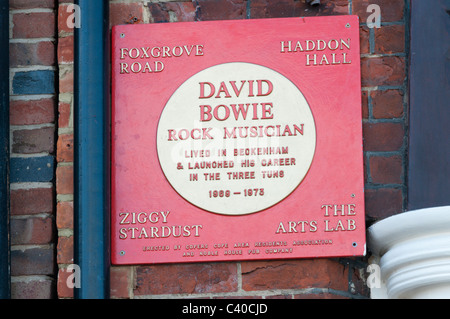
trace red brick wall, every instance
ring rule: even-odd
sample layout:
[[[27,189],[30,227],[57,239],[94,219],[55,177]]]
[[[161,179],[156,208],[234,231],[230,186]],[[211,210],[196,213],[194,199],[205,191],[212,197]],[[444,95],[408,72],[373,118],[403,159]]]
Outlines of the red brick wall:
[[[55,210],[54,161],[56,151],[57,111],[56,107],[57,99],[55,88],[56,57],[55,4],[53,0],[10,0],[10,72],[11,76],[10,97],[11,171],[10,181],[11,215],[11,298],[56,298],[55,247],[56,228],[54,227]]]
[[[54,93],[26,95],[22,94],[12,95],[11,116],[13,143],[11,156],[24,158],[49,156],[54,158],[53,178],[46,182],[14,182],[11,188],[12,210],[12,226],[19,229],[13,237],[13,288],[16,297],[26,297],[39,288],[42,297],[52,298],[52,287],[57,283],[57,298],[72,298],[74,292],[66,286],[67,266],[73,263],[73,33],[67,24],[67,6],[71,1],[58,0],[56,9],[52,0],[11,1],[12,26],[11,71],[53,70],[57,73]],[[366,214],[368,223],[404,211],[406,199],[405,173],[408,102],[407,98],[408,0],[322,0],[319,7],[311,7],[302,0],[259,0],[175,1],[111,0],[110,4],[111,12],[111,25],[131,23],[157,23],[164,22],[350,14],[360,15],[361,34],[362,96],[366,190]],[[161,265],[155,266],[111,267],[111,294],[112,298],[159,297],[189,297],[320,298],[355,298],[369,296],[364,281],[366,260],[362,257],[325,259]],[[382,28],[368,29],[366,22],[369,14],[366,10],[368,4],[380,4]],[[55,262],[57,275],[55,283],[54,271]],[[20,265],[25,259],[29,264]],[[51,254],[39,254],[50,250]],[[39,267],[30,267],[34,263]]]
[[[65,269],[74,262],[73,251],[73,143],[74,139],[73,122],[73,73],[74,51],[73,47],[74,39],[74,30],[67,25],[67,20],[71,14],[67,8],[73,2],[60,0],[58,10],[58,38],[57,57],[59,69],[59,99],[58,103],[59,115],[59,124],[57,150],[56,186],[57,198],[58,199],[56,208],[57,214],[56,224],[59,236],[58,238],[56,259],[58,267],[58,278],[57,289],[59,298],[73,298],[73,290],[66,285],[67,277],[71,274]]]

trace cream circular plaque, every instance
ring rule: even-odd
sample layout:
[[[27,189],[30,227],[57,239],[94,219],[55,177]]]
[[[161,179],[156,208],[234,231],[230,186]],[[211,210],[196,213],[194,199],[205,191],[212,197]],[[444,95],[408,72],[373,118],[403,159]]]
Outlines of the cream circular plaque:
[[[270,207],[283,200],[299,186],[310,168],[314,155],[316,143],[316,130],[313,116],[310,108],[302,93],[291,81],[272,69],[255,64],[236,62],[221,64],[205,69],[191,77],[176,90],[167,102],[159,120],[157,135],[157,149],[160,165],[167,179],[177,193],[190,203],[207,211],[227,215],[240,215],[254,213]]]

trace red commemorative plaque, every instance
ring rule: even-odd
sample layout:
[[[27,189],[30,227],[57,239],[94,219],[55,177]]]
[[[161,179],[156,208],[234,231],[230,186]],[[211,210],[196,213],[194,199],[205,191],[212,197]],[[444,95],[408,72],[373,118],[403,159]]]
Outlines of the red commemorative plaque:
[[[358,16],[323,17],[175,23],[117,26],[112,29],[112,190],[111,220],[112,262],[116,264],[140,264],[350,256],[365,254],[364,193],[359,36]]]

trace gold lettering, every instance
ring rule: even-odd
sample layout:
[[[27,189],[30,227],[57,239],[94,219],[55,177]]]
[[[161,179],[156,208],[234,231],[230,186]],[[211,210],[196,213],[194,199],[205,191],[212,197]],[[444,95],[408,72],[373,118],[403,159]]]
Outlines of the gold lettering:
[[[196,45],[196,56],[202,56],[204,55],[203,50],[204,46],[203,48],[203,45]]]
[[[356,215],[356,214],[355,210],[356,206],[355,204],[348,204],[348,211],[347,215],[349,216],[353,216]]]
[[[133,59],[135,59],[139,58],[140,54],[140,53],[139,49],[135,48],[131,48],[128,52],[128,56]],[[135,52],[135,54],[132,53]]]
[[[181,237],[191,237],[189,236],[200,237],[200,230],[203,229],[203,225],[177,225],[175,226],[164,226],[156,227],[158,226],[146,227],[125,227],[119,229],[119,239],[125,239],[130,238],[130,239],[167,238],[172,237],[176,238]],[[145,213],[141,213],[137,215],[137,222],[144,223],[143,217]]]
[[[311,60],[315,63],[313,63],[314,66],[317,65],[317,55],[315,54],[312,55],[312,60],[309,53],[308,55],[307,53],[306,57],[307,63],[306,61],[306,66],[310,66]]]
[[[325,215],[323,216],[328,217],[329,215],[329,211],[327,210],[333,206],[331,205],[322,205],[321,209],[322,207],[322,209],[325,208]]]
[[[347,40],[341,39],[329,39],[325,40],[323,39],[313,40],[307,39],[309,40],[295,41],[295,47],[292,47],[293,41],[281,41],[281,53],[292,52],[317,51],[324,51],[326,48],[332,51],[339,50],[350,50],[350,44],[351,40],[349,37]]]
[[[125,59],[125,55],[126,57],[125,52],[125,51],[128,52],[128,49],[126,48],[122,48],[120,49],[121,55],[120,59]]]
[[[348,231],[352,231],[356,229],[356,227],[355,220],[351,219],[350,219],[348,220],[347,221],[347,229]]]
[[[350,38],[347,39],[347,44],[343,39],[339,39],[341,40],[341,50],[343,50],[343,46],[345,46],[349,51],[350,49]]]
[[[301,52],[305,51],[304,50],[302,46],[300,41],[297,41],[296,45],[294,49],[294,52],[300,51]]]
[[[324,64],[328,65],[331,63],[329,63],[327,58],[325,53],[322,57],[321,61],[320,61],[319,65],[323,65]]]
[[[120,66],[121,64],[121,69],[120,73],[122,74],[126,73],[129,74],[128,68],[128,64],[126,63],[121,63]]]
[[[324,220],[325,224],[325,232],[329,232],[348,231],[354,231],[356,228],[356,224],[355,220],[351,219],[346,220],[346,224],[343,220],[339,219],[335,224],[329,220]]]
[[[128,217],[130,213],[119,213],[119,216],[124,216],[124,217],[119,224],[124,225],[124,224],[128,224],[131,222],[125,222],[125,221]]]
[[[281,233],[279,232],[286,233],[286,231],[284,227],[283,222],[280,222],[278,227],[276,231],[277,234]]]
[[[340,61],[336,61],[336,55],[334,52],[332,55],[332,64],[335,64],[333,65],[337,64],[341,64],[341,62]]]
[[[343,62],[341,63],[346,64],[351,64],[352,62],[351,61],[347,61],[347,53],[343,53]]]
[[[284,41],[281,41],[281,53],[284,53],[286,48],[289,50],[286,52],[291,52],[291,41],[287,41],[287,45],[285,45]]]
[[[356,208],[356,204],[325,204],[327,205],[322,205],[321,208],[322,210],[325,209],[324,217],[328,217],[330,216],[331,208],[333,211],[333,215],[331,216],[352,216],[356,215],[355,208]]]
[[[171,46],[131,48],[119,48],[119,59],[123,60],[127,58],[135,60],[140,59],[180,57],[184,55],[191,56],[191,55],[200,56],[204,56],[204,46],[197,44],[198,45]],[[120,63],[120,74],[130,74],[130,69],[132,73],[153,73],[162,72],[164,69],[164,64],[160,61],[142,62],[137,62],[132,64],[126,63]]]

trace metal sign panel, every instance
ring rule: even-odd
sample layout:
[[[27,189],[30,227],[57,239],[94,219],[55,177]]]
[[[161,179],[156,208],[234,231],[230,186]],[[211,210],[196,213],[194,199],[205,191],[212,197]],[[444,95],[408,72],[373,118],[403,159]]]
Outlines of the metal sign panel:
[[[365,249],[364,198],[359,35],[359,22],[357,16],[324,17],[176,23],[117,26],[113,28],[112,63],[112,204],[111,217],[112,263],[119,264],[194,262],[344,256],[364,255]]]

